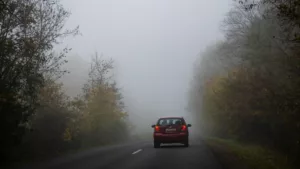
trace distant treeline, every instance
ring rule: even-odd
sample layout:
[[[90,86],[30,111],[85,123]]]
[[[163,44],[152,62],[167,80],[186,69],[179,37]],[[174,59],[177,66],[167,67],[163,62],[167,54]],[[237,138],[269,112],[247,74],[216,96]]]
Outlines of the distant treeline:
[[[66,63],[65,56],[71,50],[67,48],[61,51],[54,51],[53,47],[61,42],[62,37],[75,36],[79,33],[79,29],[65,30],[64,25],[70,14],[64,9],[59,0],[0,0],[0,87],[1,139],[1,159],[6,162],[0,164],[7,164],[12,162],[23,161],[56,156],[62,153],[87,147],[109,144],[123,141],[127,139],[130,127],[122,100],[122,96],[116,84],[110,76],[113,68],[113,61],[103,59],[96,54],[93,58],[89,74],[89,79],[83,87],[81,94],[75,98],[69,98],[62,89],[63,85],[55,81],[68,71],[61,69],[62,64]]]
[[[214,136],[223,138],[239,140],[245,142],[267,146],[286,155],[286,160],[299,163],[300,155],[300,39],[300,0],[275,0],[245,1],[237,1],[230,11],[227,14],[222,24],[222,28],[225,34],[225,39],[209,47],[202,53],[195,69],[195,74],[191,88],[190,101],[191,112],[198,117],[203,136],[204,135]]]

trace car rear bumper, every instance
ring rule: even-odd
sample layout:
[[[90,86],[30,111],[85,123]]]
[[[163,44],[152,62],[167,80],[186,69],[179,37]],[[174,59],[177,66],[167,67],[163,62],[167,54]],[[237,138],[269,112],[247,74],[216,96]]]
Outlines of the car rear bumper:
[[[186,133],[171,134],[155,133],[154,133],[153,137],[155,142],[166,143],[183,143],[188,141],[188,134]]]

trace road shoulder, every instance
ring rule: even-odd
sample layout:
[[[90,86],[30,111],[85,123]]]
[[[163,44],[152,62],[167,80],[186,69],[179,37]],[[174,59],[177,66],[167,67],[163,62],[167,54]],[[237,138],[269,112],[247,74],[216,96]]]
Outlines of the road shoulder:
[[[252,168],[259,169],[293,169],[287,163],[283,156],[273,151],[268,150],[268,149],[257,146],[242,144],[233,141],[220,139],[216,138],[205,138],[204,141],[206,145],[210,148],[213,153],[215,157],[221,164],[224,169],[254,169]]]

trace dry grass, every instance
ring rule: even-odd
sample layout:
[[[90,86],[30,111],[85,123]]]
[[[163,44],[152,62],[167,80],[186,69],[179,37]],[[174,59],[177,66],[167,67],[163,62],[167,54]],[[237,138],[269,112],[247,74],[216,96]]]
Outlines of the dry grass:
[[[285,157],[275,152],[263,147],[252,145],[241,144],[231,140],[227,140],[216,138],[206,138],[205,141],[210,148],[211,148],[215,155],[220,161],[225,169],[292,169],[288,163],[286,162]]]

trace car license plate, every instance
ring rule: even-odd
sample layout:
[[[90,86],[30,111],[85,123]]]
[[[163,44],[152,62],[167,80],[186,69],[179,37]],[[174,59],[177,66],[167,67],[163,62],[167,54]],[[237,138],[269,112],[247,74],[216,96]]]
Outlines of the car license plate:
[[[173,132],[177,130],[174,128],[169,128],[171,129],[166,129],[166,132]]]

